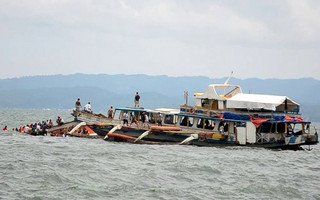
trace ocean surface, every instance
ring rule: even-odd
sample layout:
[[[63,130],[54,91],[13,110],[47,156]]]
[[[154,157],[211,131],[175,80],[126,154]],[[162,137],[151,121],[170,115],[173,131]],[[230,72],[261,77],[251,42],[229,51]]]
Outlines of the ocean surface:
[[[17,110],[1,109],[0,114],[0,199],[142,199],[300,199],[320,199],[320,145],[312,146],[312,151],[292,151],[270,150],[261,148],[231,147],[224,148],[165,145],[145,145],[107,142],[101,139],[74,138],[74,137],[61,138],[46,136],[33,136],[16,133],[9,131],[3,133],[2,128],[6,125],[10,129],[31,123],[50,119],[55,120],[59,114],[66,121],[72,120],[71,111],[63,110]],[[320,131],[320,122],[315,124]]]

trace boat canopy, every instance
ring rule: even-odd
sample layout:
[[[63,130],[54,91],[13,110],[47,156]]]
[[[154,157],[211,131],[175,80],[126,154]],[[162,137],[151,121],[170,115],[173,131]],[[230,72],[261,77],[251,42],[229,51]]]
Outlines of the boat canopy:
[[[131,108],[127,107],[125,108],[121,107],[117,107],[117,108],[114,109],[116,110],[127,111],[132,112],[130,111],[137,112],[150,112],[151,110],[150,109],[138,108]]]
[[[299,104],[297,103],[285,96],[266,95],[256,94],[249,94],[239,93],[227,100],[226,105],[227,108],[234,109],[260,110],[280,111],[293,112],[299,112]]]
[[[159,112],[165,114],[172,114],[172,115],[180,113],[180,110],[179,109],[165,108],[158,108],[156,109],[148,111],[151,112],[157,113]]]

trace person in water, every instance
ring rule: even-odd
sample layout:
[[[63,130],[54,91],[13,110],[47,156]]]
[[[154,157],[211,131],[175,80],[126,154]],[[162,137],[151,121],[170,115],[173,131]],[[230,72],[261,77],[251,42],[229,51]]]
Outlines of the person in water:
[[[7,131],[7,127],[6,125],[3,129],[3,131]]]

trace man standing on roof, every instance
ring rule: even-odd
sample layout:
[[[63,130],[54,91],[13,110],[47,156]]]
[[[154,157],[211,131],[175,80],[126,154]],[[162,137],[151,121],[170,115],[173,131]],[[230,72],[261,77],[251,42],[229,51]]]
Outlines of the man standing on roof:
[[[81,105],[80,98],[78,98],[75,104],[76,110],[77,111],[81,111]]]
[[[140,96],[137,91],[134,99],[135,105],[135,107],[140,107],[139,104]]]

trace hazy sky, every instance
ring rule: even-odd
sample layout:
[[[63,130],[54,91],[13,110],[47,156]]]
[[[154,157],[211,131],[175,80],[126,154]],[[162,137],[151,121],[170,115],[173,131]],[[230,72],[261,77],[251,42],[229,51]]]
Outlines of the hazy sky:
[[[6,78],[35,75],[68,74],[76,73],[105,74],[138,74],[180,76],[192,76],[199,75],[214,78],[226,77],[234,70],[234,77],[241,78],[291,78],[312,77],[320,80],[320,0],[181,0],[0,0],[0,78]]]

